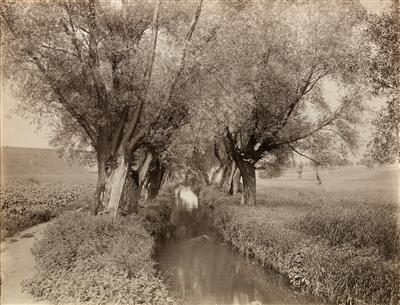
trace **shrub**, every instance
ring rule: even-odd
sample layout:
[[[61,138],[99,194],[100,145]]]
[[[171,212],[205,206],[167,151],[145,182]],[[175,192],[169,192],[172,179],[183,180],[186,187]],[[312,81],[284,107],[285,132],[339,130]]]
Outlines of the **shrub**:
[[[172,204],[174,202],[173,193],[164,191],[160,193],[156,200],[149,205],[144,208],[140,210],[139,214],[141,215],[145,229],[155,238],[162,237],[170,232],[171,229],[169,221],[170,216],[171,212]]]
[[[141,219],[137,216],[130,216],[112,223],[107,218],[100,216],[92,216],[76,212],[68,212],[58,218],[48,226],[44,238],[36,244],[33,251],[38,264],[38,274],[30,281],[25,284],[26,289],[36,297],[45,299],[55,303],[114,304],[175,304],[174,300],[169,294],[167,288],[163,282],[156,274],[151,257],[154,245],[153,239],[145,229]]]

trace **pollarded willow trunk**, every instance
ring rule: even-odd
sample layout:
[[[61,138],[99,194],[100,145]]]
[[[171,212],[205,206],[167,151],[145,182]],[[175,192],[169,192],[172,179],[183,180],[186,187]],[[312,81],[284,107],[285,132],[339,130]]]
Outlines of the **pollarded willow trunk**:
[[[216,183],[217,177],[221,172],[223,169],[223,165],[221,165],[212,173],[210,181],[211,185],[212,184]]]
[[[158,195],[159,191],[161,187],[165,172],[166,172],[165,166],[162,165],[159,159],[155,159],[148,173],[147,188],[147,201],[153,201]]]
[[[108,162],[106,170],[106,176],[103,191],[100,196],[100,200],[101,204],[104,208],[102,212],[106,214],[110,214],[113,219],[116,219],[118,212],[124,189],[125,183],[130,166],[129,162],[128,162],[123,154],[121,154],[111,162]]]
[[[108,150],[105,149],[99,153],[98,160],[98,178],[96,190],[96,201],[93,206],[93,214],[95,215],[99,213],[104,214],[110,214],[114,219],[118,214],[125,215],[135,213],[137,212],[138,203],[140,195],[140,191],[138,173],[131,168],[130,163],[121,157],[117,159],[113,158],[109,158]]]
[[[200,173],[202,183],[204,183],[202,184],[206,186],[210,185],[210,180],[207,172],[203,170],[202,169]]]
[[[230,195],[234,195],[238,193],[239,193],[240,185],[240,178],[241,176],[239,168],[235,165],[235,169],[233,173],[230,187],[229,194]]]
[[[255,169],[254,165],[246,161],[238,159],[237,161],[241,176],[242,176],[243,184],[242,200],[242,204],[247,205],[253,206],[256,205],[256,180]]]
[[[233,160],[229,159],[226,164],[225,164],[223,169],[221,178],[220,183],[220,188],[224,189],[227,191],[229,191],[230,185],[231,180],[230,180],[232,172],[232,163],[234,163]]]
[[[111,158],[105,162],[99,162],[99,177],[97,190],[98,202],[94,213],[109,214],[114,220],[119,215],[128,215],[133,213],[137,213],[141,191],[148,172],[149,165],[152,159],[152,155],[148,152],[137,170],[133,169],[130,162],[123,156],[119,156],[117,159]]]
[[[127,174],[120,203],[119,210],[119,214],[124,215],[129,215],[138,212],[138,207],[140,196],[141,191],[140,190],[140,186],[138,174],[135,170],[130,169]]]
[[[96,188],[96,197],[94,203],[93,201],[92,210],[93,215],[97,215],[101,207],[102,198],[104,190],[106,178],[106,166],[105,162],[102,158],[98,158],[98,176]]]

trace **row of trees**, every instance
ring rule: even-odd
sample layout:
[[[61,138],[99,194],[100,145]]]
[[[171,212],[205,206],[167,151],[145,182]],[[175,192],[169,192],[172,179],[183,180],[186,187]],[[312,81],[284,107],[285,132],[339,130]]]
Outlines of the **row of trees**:
[[[325,164],[340,156],[344,158],[358,147],[356,127],[360,120],[369,82],[373,82],[377,91],[383,81],[391,87],[388,116],[398,112],[396,100],[398,96],[398,52],[391,52],[398,46],[398,2],[394,2],[391,14],[369,20],[359,1],[205,1],[105,1],[89,0],[79,1],[59,0],[34,2],[3,1],[0,10],[2,26],[2,70],[19,98],[22,112],[52,125],[55,131],[52,143],[67,153],[79,154],[80,158],[95,156],[98,168],[97,201],[94,212],[109,213],[114,219],[118,214],[135,212],[141,191],[146,187],[150,200],[156,196],[163,180],[179,173],[189,173],[207,184],[215,182],[218,175],[222,177],[220,183],[231,194],[236,192],[239,179],[243,180],[243,203],[256,205],[255,169],[259,167],[282,165],[289,161],[293,154],[299,154],[319,164]],[[326,93],[327,87],[339,91],[334,101]],[[394,67],[385,60],[386,56],[393,56]],[[393,31],[382,36],[388,26]],[[378,130],[387,130],[387,126],[378,126]]]

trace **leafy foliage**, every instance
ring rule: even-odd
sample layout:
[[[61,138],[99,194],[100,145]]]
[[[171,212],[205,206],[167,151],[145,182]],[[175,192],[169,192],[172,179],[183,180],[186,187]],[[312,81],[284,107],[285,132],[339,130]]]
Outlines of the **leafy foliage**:
[[[400,86],[399,82],[400,64],[400,5],[398,1],[392,0],[389,10],[378,16],[374,15],[370,16],[367,32],[367,37],[373,42],[373,49],[370,54],[370,62],[367,73],[369,83],[372,85],[376,94],[381,94],[386,97],[387,101],[384,107],[382,107],[373,123],[374,132],[368,145],[367,156],[374,162],[381,164],[389,164],[399,160],[400,156],[399,130],[400,122]]]
[[[363,9],[352,2],[308,2],[257,1],[249,3],[241,10],[233,15],[224,25],[208,53],[201,55],[209,59],[203,64],[212,66],[213,76],[219,80],[213,86],[206,82],[208,99],[197,106],[211,110],[202,117],[219,128],[221,135],[231,134],[233,145],[243,159],[254,164],[263,157],[265,152],[273,153],[279,147],[293,152],[293,147],[320,158],[322,163],[328,163],[333,155],[345,154],[357,146],[354,124],[358,122],[362,98],[358,82],[361,68],[360,55],[364,47],[362,42],[356,34],[365,16]],[[336,105],[323,94],[325,87],[333,82],[344,92],[338,99]]]
[[[389,102],[387,102],[385,106],[381,108],[377,117],[373,122],[374,131],[368,144],[366,156],[368,159],[381,165],[386,164],[391,164],[400,159],[400,144],[399,140],[400,116],[400,104],[398,99],[395,98]]]
[[[94,189],[93,184],[32,184],[8,183],[1,186],[1,190],[0,194],[1,200],[1,233],[2,238],[9,236],[19,231],[39,223],[47,221],[56,216],[60,210],[74,202],[79,198],[92,196]]]
[[[90,216],[75,212],[63,215],[50,224],[43,239],[37,243],[33,251],[39,266],[37,277],[26,283],[25,287],[35,296],[60,304],[176,304],[175,300],[171,297],[161,279],[156,276],[156,272],[153,266],[154,262],[151,257],[154,245],[154,241],[148,232],[144,229],[141,219],[135,215],[113,223],[103,216]]]
[[[164,237],[169,233],[171,229],[169,221],[172,207],[175,199],[172,191],[164,190],[157,196],[156,200],[139,211],[139,215],[143,218],[143,224],[146,230],[155,238]]]
[[[374,45],[374,49],[372,50],[370,59],[371,61],[368,69],[369,79],[377,93],[380,92],[386,93],[393,90],[398,90],[400,85],[398,75],[400,68],[400,23],[399,19],[400,9],[400,3],[396,0],[392,0],[389,9],[382,13],[382,15],[370,15],[368,21],[368,26],[366,33],[371,41]]]

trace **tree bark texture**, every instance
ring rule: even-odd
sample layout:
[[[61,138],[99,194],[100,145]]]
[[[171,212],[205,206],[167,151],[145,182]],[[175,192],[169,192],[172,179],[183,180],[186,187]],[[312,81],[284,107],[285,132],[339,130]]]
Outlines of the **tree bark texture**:
[[[220,187],[228,192],[229,191],[230,183],[230,179],[232,171],[232,167],[233,167],[232,163],[234,163],[233,160],[229,159],[224,166],[220,182]]]
[[[130,170],[127,174],[124,186],[119,209],[119,214],[124,216],[139,212],[138,211],[138,205],[140,197],[140,190],[138,174],[135,170]]]
[[[124,187],[129,167],[129,164],[126,159],[124,155],[119,155],[117,159],[109,165],[109,169],[106,169],[107,176],[105,180],[104,187],[102,195],[100,199],[104,207],[104,213],[108,214],[115,220],[118,214],[118,210],[123,192]]]
[[[156,158],[150,168],[148,173],[147,188],[147,201],[151,201],[155,200],[158,195],[159,191],[161,187],[164,176],[164,175],[166,171],[165,167],[163,166],[158,158]]]
[[[235,165],[235,168],[233,172],[230,186],[229,195],[235,195],[239,193],[240,185],[240,178],[241,176],[239,168]]]
[[[242,203],[245,205],[255,206],[256,204],[256,182],[255,169],[254,165],[248,162],[243,160],[239,160],[238,163],[243,182]]]

